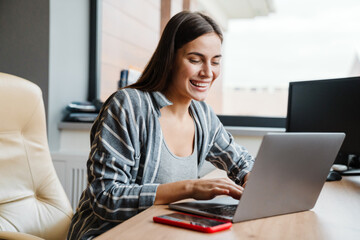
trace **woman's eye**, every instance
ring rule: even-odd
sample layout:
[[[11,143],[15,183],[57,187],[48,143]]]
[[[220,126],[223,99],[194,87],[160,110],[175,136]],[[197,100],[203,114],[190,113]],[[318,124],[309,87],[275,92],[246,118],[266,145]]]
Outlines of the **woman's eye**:
[[[192,59],[188,60],[192,63],[199,63],[200,61],[201,60]]]
[[[219,58],[216,58],[212,59],[212,63],[211,61],[212,65],[220,65],[221,59]]]

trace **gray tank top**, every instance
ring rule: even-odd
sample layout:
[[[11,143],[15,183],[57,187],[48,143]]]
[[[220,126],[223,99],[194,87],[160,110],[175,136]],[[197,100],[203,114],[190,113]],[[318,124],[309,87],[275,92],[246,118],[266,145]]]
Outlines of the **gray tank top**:
[[[198,179],[198,162],[197,139],[197,132],[195,127],[195,139],[194,143],[193,152],[190,156],[186,157],[180,157],[173,154],[168,147],[164,138],[162,142],[160,161],[158,172],[156,177],[153,183],[157,183],[161,184],[191,179]]]

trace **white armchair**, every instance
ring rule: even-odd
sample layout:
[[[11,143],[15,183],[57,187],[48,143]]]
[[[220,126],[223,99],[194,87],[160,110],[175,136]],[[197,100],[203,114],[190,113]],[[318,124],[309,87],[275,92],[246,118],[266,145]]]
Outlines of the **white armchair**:
[[[45,113],[41,90],[38,86],[24,79],[8,74],[0,73],[0,239],[61,239],[65,239],[73,212],[68,199],[56,174],[51,158],[47,141]]]

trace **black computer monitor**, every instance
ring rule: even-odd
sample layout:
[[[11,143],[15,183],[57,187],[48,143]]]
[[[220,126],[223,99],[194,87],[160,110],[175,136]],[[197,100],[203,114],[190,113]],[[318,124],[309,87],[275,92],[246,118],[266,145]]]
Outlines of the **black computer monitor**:
[[[311,81],[291,82],[289,86],[288,108],[287,117],[287,123],[286,128],[287,132],[343,132],[347,134],[337,157],[334,163],[344,164],[348,165],[351,160],[352,167],[357,168],[359,164],[360,148],[360,77],[347,78]],[[352,158],[349,160],[349,155]]]

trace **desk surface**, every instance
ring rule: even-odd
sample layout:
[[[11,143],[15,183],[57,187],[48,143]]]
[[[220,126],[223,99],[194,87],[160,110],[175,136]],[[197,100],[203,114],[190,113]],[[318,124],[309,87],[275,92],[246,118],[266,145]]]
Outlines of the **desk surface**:
[[[96,238],[98,240],[110,239],[108,240],[125,239],[140,240],[149,239],[153,240],[160,239],[219,239],[223,240],[240,239],[342,239],[350,240],[360,239],[360,176],[346,176],[341,181],[333,182],[326,182],[315,206],[312,210],[303,212],[247,221],[233,224],[231,229],[212,234],[203,233],[152,222],[152,217],[173,212],[165,205],[157,205],[153,206]],[[216,176],[218,173],[212,173],[208,177]]]

